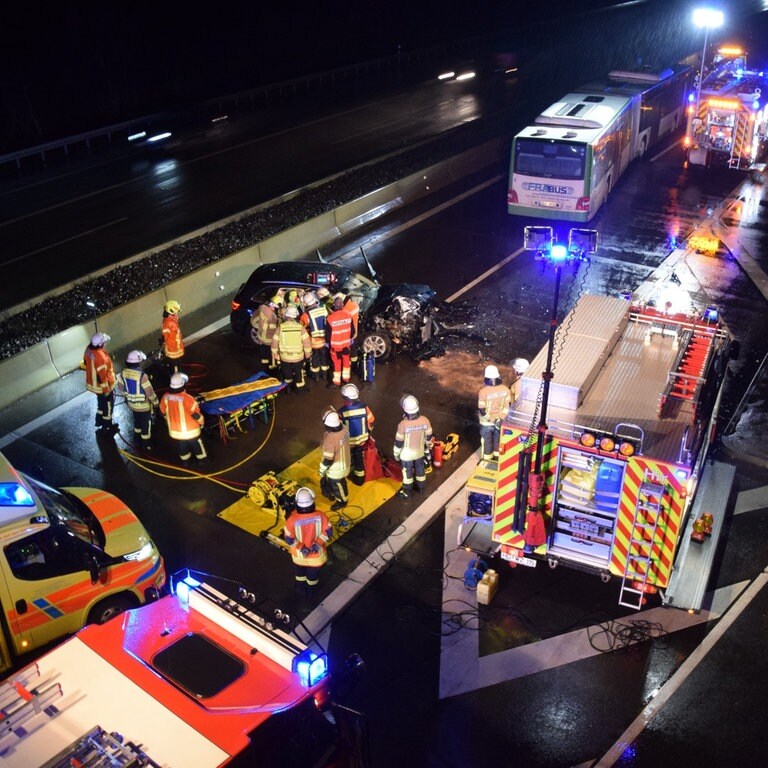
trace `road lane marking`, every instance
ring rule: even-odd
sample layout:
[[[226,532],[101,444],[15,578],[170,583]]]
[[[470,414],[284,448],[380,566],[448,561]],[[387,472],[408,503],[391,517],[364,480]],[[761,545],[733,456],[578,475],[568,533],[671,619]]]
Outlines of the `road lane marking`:
[[[605,755],[595,764],[595,768],[609,768],[617,762],[626,750],[663,708],[695,669],[706,657],[734,622],[768,582],[768,566],[752,583],[746,591],[693,652],[662,687],[657,694]]]
[[[603,632],[598,624],[492,654],[480,656],[478,627],[466,625],[454,633],[442,636],[439,685],[439,698],[444,699],[559,667],[604,653],[610,649],[601,649],[595,641],[596,633]],[[461,493],[446,508],[444,551],[454,555],[448,558],[446,568],[447,577],[443,595],[443,614],[448,615],[455,612],[457,604],[465,610],[468,599],[474,602],[477,597],[463,586],[463,575],[471,559],[477,556],[473,553],[456,549],[459,524],[463,518],[465,499]],[[745,583],[723,588],[708,595],[709,609],[694,615],[682,610],[659,607],[635,613],[613,620],[614,625],[625,625],[636,619],[660,625],[663,633],[667,634],[710,621],[724,614],[735,598],[746,587]]]
[[[49,244],[35,250],[20,255],[11,259],[4,260],[0,266],[7,266],[14,263],[36,255],[42,252],[73,241],[123,222],[127,220],[126,216],[89,229],[81,232],[68,238],[63,239]]]

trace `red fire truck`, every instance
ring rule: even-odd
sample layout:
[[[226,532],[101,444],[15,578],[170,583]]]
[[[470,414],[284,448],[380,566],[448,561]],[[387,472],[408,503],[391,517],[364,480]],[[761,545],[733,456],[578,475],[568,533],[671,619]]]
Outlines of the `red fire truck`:
[[[534,566],[543,561],[552,568],[562,565],[592,572],[607,582],[616,577],[621,581],[619,604],[639,610],[649,592],[661,592],[665,603],[694,610],[700,609],[734,473],[732,466],[706,460],[714,433],[721,388],[732,349],[732,340],[715,307],[684,304],[677,309],[658,287],[643,300],[584,294],[556,331],[554,350],[542,349],[518,384],[516,402],[501,429],[499,464],[483,461],[467,484],[468,512],[459,534],[459,544],[479,552],[498,554],[513,565]],[[690,525],[705,513],[713,513],[713,524],[703,542],[690,539]],[[548,350],[554,361],[545,418],[541,415],[543,382]]]
[[[87,628],[0,684],[0,759],[7,768],[94,766],[177,766],[185,768],[244,765],[297,766],[366,766],[363,745],[345,750],[339,736],[341,721],[353,719],[356,714],[330,703],[327,655],[280,628],[285,616],[278,610],[268,619],[254,608],[255,597],[241,588],[233,598],[187,571],[172,579],[173,594],[104,623]],[[359,717],[350,730],[363,734]]]
[[[762,92],[768,85],[768,76],[762,71],[747,68],[746,55],[741,48],[723,47],[717,53],[711,69],[705,76],[699,89],[689,95],[691,102],[687,111],[688,120],[685,141],[689,163],[693,165],[719,165],[736,169],[751,170],[762,157],[763,146],[768,128],[768,114]]]

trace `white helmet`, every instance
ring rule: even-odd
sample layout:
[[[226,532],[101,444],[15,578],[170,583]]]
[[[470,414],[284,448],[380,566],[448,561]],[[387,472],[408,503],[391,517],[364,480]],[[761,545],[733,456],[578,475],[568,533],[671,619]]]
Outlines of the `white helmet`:
[[[111,340],[111,338],[108,334],[100,332],[96,332],[91,338],[91,346],[95,347],[99,347],[103,346]]]
[[[326,299],[330,294],[329,290],[326,287],[322,286],[317,290],[317,297],[322,300],[322,299]]]
[[[287,319],[293,319],[293,320],[297,319],[299,315],[298,308],[294,305],[290,305],[285,308],[284,313],[284,318]]]
[[[341,388],[340,392],[343,398],[351,400],[357,400],[359,396],[359,391],[355,384],[347,383]]]
[[[489,379],[496,379],[500,378],[499,370],[498,370],[497,366],[493,365],[486,365],[484,373],[484,378]]]
[[[520,375],[524,374],[527,370],[529,366],[529,360],[522,358],[516,358],[513,362],[512,366],[516,374]]]
[[[302,303],[306,308],[310,308],[314,307],[318,304],[318,300],[314,293],[308,290],[302,297]]]
[[[296,506],[300,509],[313,507],[315,502],[315,494],[310,488],[302,487],[297,490],[295,496]]]
[[[325,426],[333,429],[337,428],[341,426],[341,422],[339,414],[334,410],[328,410],[323,417],[323,422]]]
[[[182,389],[186,384],[188,380],[188,376],[183,373],[174,373],[170,379],[170,385],[171,389]]]
[[[401,400],[401,405],[404,412],[409,415],[416,415],[419,411],[419,403],[417,399],[412,395],[407,395]]]
[[[146,360],[146,354],[139,350],[133,350],[128,353],[126,360],[126,363],[131,364],[138,364]]]

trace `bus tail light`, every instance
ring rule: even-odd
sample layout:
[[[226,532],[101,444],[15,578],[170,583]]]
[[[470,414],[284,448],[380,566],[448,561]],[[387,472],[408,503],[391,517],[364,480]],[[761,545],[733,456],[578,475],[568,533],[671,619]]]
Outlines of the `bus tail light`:
[[[509,205],[518,203],[518,197],[516,191],[513,189],[508,189],[508,197],[507,201]]]
[[[581,197],[577,199],[576,208],[577,211],[589,211],[590,207],[590,197]]]

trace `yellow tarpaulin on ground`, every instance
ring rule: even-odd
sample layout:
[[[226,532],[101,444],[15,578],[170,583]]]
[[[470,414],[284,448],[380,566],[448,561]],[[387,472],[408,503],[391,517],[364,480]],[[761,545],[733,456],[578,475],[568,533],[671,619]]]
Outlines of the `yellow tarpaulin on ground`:
[[[316,507],[320,510],[324,511],[333,525],[332,541],[337,538],[388,500],[398,491],[401,482],[388,478],[383,478],[366,483],[360,487],[348,481],[349,495],[348,505],[344,509],[334,512],[330,512],[330,506],[333,502],[325,498],[320,491],[318,469],[321,457],[321,449],[317,448],[286,469],[278,473],[277,477],[282,482],[293,481],[299,486],[306,486],[314,491],[316,498]],[[257,536],[266,531],[277,536],[281,533],[285,521],[281,513],[277,520],[274,510],[268,507],[264,508],[245,496],[218,514],[219,517]]]

